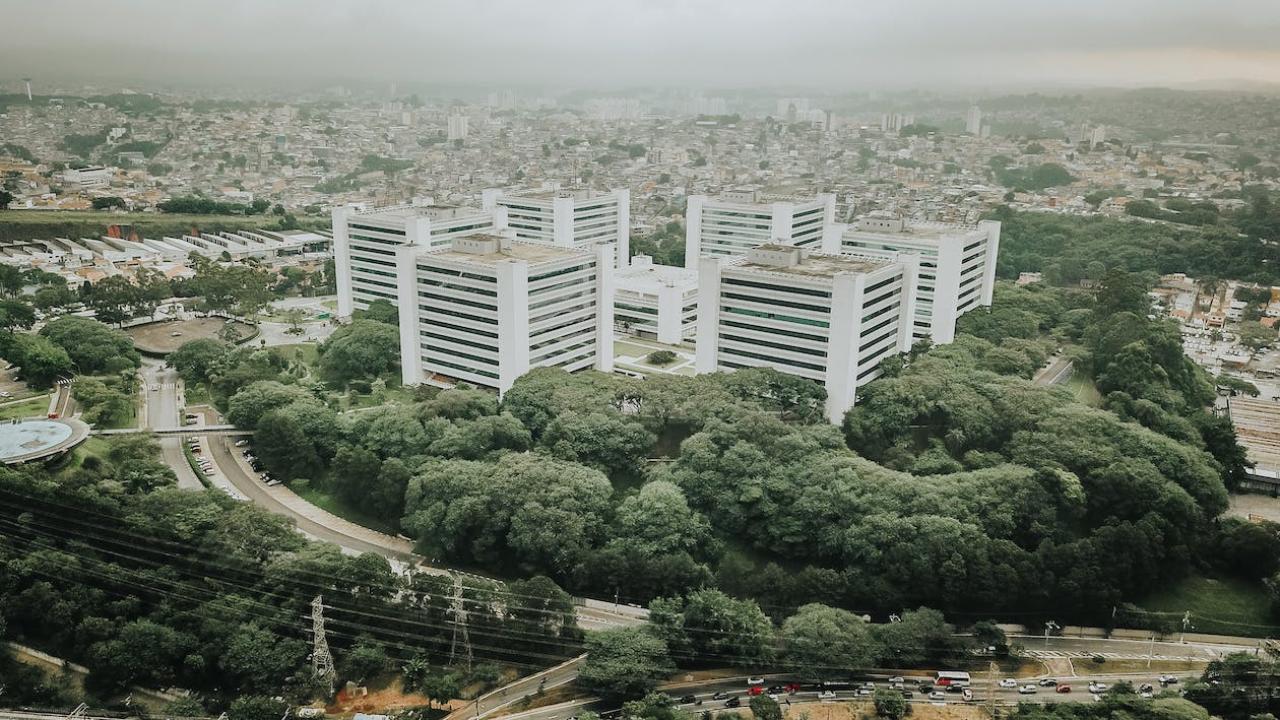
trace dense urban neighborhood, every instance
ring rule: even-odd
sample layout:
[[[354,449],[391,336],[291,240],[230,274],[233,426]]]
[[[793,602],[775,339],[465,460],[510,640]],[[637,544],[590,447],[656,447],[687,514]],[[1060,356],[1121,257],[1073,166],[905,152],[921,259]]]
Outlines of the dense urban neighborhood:
[[[463,83],[338,79],[267,89],[53,74],[0,77],[0,720],[206,719],[503,720],[1272,720],[1280,710],[1280,225],[1280,95],[1274,87],[923,90],[674,82],[589,90],[564,81]]]

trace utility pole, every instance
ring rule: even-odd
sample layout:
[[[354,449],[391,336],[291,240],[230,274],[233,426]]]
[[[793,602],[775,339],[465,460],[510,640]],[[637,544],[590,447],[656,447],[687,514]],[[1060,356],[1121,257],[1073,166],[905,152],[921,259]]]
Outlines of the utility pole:
[[[88,707],[85,703],[81,703],[69,714],[67,716],[66,720],[74,720],[86,717]]]
[[[1185,634],[1188,629],[1194,629],[1194,627],[1191,623],[1191,611],[1187,610],[1184,614],[1182,621],[1182,632],[1180,638],[1180,643],[1185,643]]]
[[[332,656],[327,643],[323,613],[323,603],[321,595],[317,595],[312,602],[313,640],[312,663],[315,677],[325,682],[331,695],[333,691],[336,675]]]
[[[996,719],[997,710],[996,703],[996,679],[999,668],[998,662],[990,661],[988,672],[988,696],[987,703],[989,716],[992,720]]]
[[[471,669],[473,657],[466,623],[467,615],[464,605],[462,592],[463,588],[460,575],[454,574],[454,589],[450,613],[453,617],[454,623],[450,654],[450,663],[452,663],[456,655],[459,636],[461,636],[466,656],[466,668],[469,673]]]

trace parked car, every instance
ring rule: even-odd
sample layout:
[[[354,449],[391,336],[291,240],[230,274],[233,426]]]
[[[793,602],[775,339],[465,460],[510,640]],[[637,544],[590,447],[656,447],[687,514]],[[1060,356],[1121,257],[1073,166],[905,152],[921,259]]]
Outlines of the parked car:
[[[245,439],[235,441],[234,446],[237,447],[244,447],[249,445],[249,440]]]
[[[1022,686],[1018,690],[1019,694],[1029,695],[1030,694],[1036,694],[1038,691],[1038,686],[1031,684],[1027,684]]]
[[[693,704],[699,702],[696,696],[691,694],[683,695],[679,700],[680,704]]]
[[[998,683],[998,687],[1008,689],[1012,688],[1016,688],[1018,684],[1016,680],[1012,678],[1001,679]]]
[[[973,701],[974,697],[972,690],[968,688],[964,688],[962,692],[962,696],[965,701]]]

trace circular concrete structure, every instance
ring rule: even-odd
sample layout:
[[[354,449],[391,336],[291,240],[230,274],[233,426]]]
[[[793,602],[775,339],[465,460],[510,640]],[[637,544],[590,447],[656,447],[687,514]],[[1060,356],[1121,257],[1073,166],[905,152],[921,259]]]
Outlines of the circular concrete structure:
[[[72,419],[56,420],[31,419],[0,423],[0,463],[11,465],[57,456],[76,446],[88,436],[89,428],[84,422]]]

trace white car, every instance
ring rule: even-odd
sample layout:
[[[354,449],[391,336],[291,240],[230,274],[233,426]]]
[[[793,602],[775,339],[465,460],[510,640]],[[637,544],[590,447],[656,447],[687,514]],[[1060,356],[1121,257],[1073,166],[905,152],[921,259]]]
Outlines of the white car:
[[[1033,684],[1027,684],[1022,686],[1018,690],[1019,694],[1029,695],[1030,694],[1036,694],[1038,691],[1038,687]]]
[[[825,690],[820,692],[819,692],[817,696],[819,700],[828,700],[835,699],[837,695],[835,691],[831,690]]]
[[[1089,692],[1095,694],[1104,692],[1108,689],[1108,685],[1106,683],[1098,682],[1090,682],[1088,687]]]
[[[964,688],[962,691],[962,696],[965,701],[973,701],[974,697],[972,690],[968,688]]]
[[[245,439],[235,441],[234,446],[237,447],[244,447],[249,444],[249,440]]]
[[[0,398],[7,398],[12,396],[12,393],[8,391],[0,391]]]
[[[857,690],[857,695],[862,696],[868,696],[873,694],[874,690],[870,688],[863,687]]]
[[[747,685],[752,686],[763,685],[766,681],[761,677],[749,677],[747,680]]]
[[[888,678],[887,682],[891,684],[901,684],[905,682],[905,679],[901,676],[895,676]]]
[[[158,391],[161,387],[157,384],[153,384],[150,388],[152,392]]]
[[[945,702],[946,697],[944,692],[938,691],[932,691],[928,696],[931,701],[938,701]]]
[[[1011,689],[1012,688],[1016,688],[1018,684],[1016,680],[1011,678],[1006,678],[999,681],[998,686],[1001,688]]]

